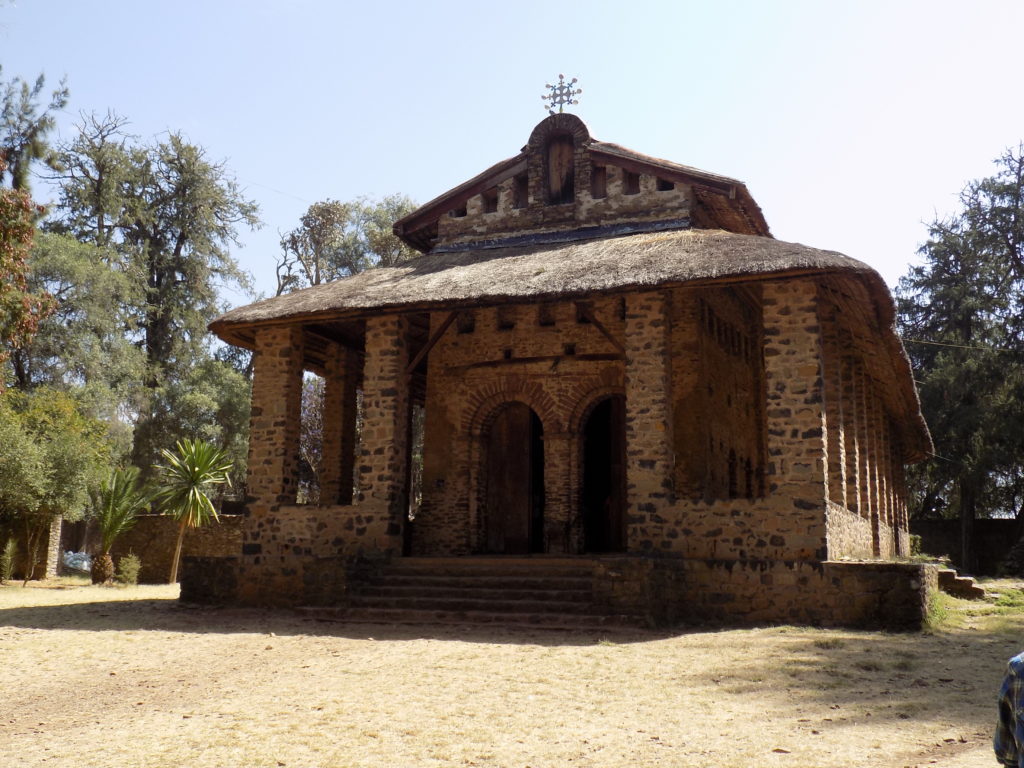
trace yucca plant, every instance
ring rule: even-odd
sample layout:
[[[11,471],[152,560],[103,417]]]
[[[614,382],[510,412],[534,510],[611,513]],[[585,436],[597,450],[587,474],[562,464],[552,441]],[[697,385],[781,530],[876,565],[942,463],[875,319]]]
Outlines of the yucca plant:
[[[91,573],[92,583],[107,583],[113,580],[115,573],[114,564],[110,552],[116,538],[134,526],[137,517],[151,502],[153,494],[150,488],[140,480],[138,467],[114,469],[102,483],[94,501],[96,512],[95,518],[101,537],[100,551],[93,559]]]
[[[229,473],[233,466],[224,451],[205,441],[184,439],[176,443],[176,453],[165,449],[160,451],[165,463],[154,466],[160,474],[159,488],[155,496],[162,508],[179,522],[179,531],[170,571],[168,583],[176,583],[183,539],[186,529],[200,527],[218,519],[218,514],[209,494],[217,485],[230,485]]]

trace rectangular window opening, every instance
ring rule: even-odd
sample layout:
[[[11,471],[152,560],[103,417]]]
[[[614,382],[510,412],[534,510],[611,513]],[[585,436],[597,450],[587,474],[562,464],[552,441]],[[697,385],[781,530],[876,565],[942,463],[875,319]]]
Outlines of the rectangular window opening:
[[[606,166],[593,165],[591,173],[591,197],[595,199],[605,198],[607,195],[607,170]]]
[[[475,314],[471,311],[463,311],[458,314],[456,320],[457,332],[460,334],[466,334],[473,333],[475,329]]]
[[[554,307],[550,304],[540,304],[537,308],[537,322],[539,326],[546,327],[550,327],[556,325],[555,320]]]
[[[496,187],[493,187],[481,193],[483,213],[496,213],[498,209],[498,191]]]
[[[669,191],[673,190],[675,186],[674,183],[668,180],[659,177],[657,178],[656,187],[657,191]]]
[[[627,171],[623,171],[623,191],[625,195],[632,195],[639,194],[640,190],[640,174]]]
[[[449,216],[453,218],[461,218],[467,216],[467,209],[464,204],[462,207],[454,209],[449,212]]]
[[[527,208],[529,195],[528,186],[528,175],[524,173],[514,177],[513,184],[513,192],[512,207],[515,209]]]
[[[516,322],[516,308],[511,306],[499,306],[497,312],[497,329],[500,331],[509,331],[515,328]]]
[[[326,379],[306,370],[303,375],[300,412],[300,457],[298,469],[298,483],[295,503],[301,505],[317,505],[320,499],[320,479],[322,468],[323,444],[323,411]]]

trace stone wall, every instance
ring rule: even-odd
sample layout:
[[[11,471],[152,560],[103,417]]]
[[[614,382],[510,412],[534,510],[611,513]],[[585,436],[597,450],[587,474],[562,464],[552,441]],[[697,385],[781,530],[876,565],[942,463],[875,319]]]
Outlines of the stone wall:
[[[562,301],[539,305],[514,305],[478,309],[450,327],[430,352],[428,360],[422,503],[415,525],[412,544],[414,555],[458,555],[482,550],[483,513],[482,491],[486,486],[484,444],[490,422],[505,403],[515,401],[527,404],[542,421],[545,459],[545,518],[550,524],[549,551],[566,551],[568,538],[578,537],[579,446],[577,437],[592,407],[609,395],[623,392],[623,363],[616,347],[593,322],[588,322],[573,302]],[[594,316],[609,335],[621,343],[624,325],[622,301],[616,297],[602,297],[588,303]],[[448,318],[448,312],[431,314],[432,333]]]
[[[762,338],[763,333],[759,285],[742,288],[680,288],[673,291],[672,361],[676,490],[681,497],[708,500],[764,496],[765,449]]]
[[[116,563],[121,556],[131,553],[139,557],[142,565],[139,576],[140,583],[166,583],[178,534],[178,525],[172,517],[164,515],[141,515],[132,529],[123,534],[116,540],[111,553]],[[190,556],[208,558],[237,557],[241,550],[241,538],[242,516],[221,514],[218,521],[201,528],[187,530],[183,542],[182,557]],[[65,551],[80,551],[84,542],[87,551],[94,551],[99,544],[94,525],[87,531],[85,520],[77,523],[65,524],[60,548]]]
[[[788,623],[906,631],[920,629],[927,615],[929,596],[937,590],[937,567],[929,565],[885,562],[842,562],[806,563],[776,560],[654,559],[628,557],[604,557],[594,562],[594,587],[596,599],[610,610],[645,615],[655,626],[670,626],[681,622],[742,623]]]

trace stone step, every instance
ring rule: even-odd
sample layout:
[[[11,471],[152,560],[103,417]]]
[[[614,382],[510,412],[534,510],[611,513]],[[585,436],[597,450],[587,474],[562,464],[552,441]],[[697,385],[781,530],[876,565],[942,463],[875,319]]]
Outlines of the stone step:
[[[587,588],[573,589],[550,588],[545,585],[527,588],[496,586],[492,587],[448,582],[427,584],[420,582],[397,584],[388,581],[358,588],[357,593],[360,597],[419,598],[435,598],[441,596],[495,601],[516,600],[560,601],[573,602],[591,602],[592,594],[588,583]]]
[[[970,600],[983,599],[986,595],[985,589],[977,585],[972,577],[960,576],[955,569],[940,569],[938,573],[939,589],[953,596]]]
[[[472,577],[484,578],[489,577],[497,578],[523,576],[544,577],[590,578],[593,568],[592,562],[568,559],[524,558],[401,558],[392,561],[387,567],[386,572],[398,575],[445,576]]]
[[[390,608],[408,610],[417,610],[473,612],[513,614],[588,614],[603,615],[602,611],[596,608],[588,601],[562,601],[546,599],[535,600],[485,599],[440,594],[427,597],[419,596],[396,597],[392,596],[369,596],[358,592],[350,597],[350,606],[354,608]]]
[[[516,628],[530,628],[560,630],[635,630],[647,628],[641,617],[628,615],[529,613],[513,614],[489,611],[460,611],[375,608],[314,608],[298,609],[304,614],[318,620],[348,623],[365,623],[395,625],[471,625]]]
[[[441,589],[450,588],[461,588],[537,590],[556,589],[571,591],[590,591],[593,581],[589,578],[535,575],[445,575],[386,572],[369,580],[368,585],[376,587],[404,587],[421,586]]]

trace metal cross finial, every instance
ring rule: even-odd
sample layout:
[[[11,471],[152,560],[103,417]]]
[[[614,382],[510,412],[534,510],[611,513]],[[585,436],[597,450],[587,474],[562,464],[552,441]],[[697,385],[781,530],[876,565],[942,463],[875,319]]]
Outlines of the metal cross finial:
[[[578,100],[574,99],[573,97],[582,93],[582,89],[573,89],[572,86],[578,81],[575,77],[568,83],[565,82],[564,75],[559,74],[559,80],[557,85],[546,84],[545,87],[549,89],[549,93],[542,95],[545,105],[551,115],[556,114],[554,107],[558,106],[558,113],[562,113],[564,104],[570,104],[574,105],[578,104]],[[550,104],[546,103],[550,100]]]

